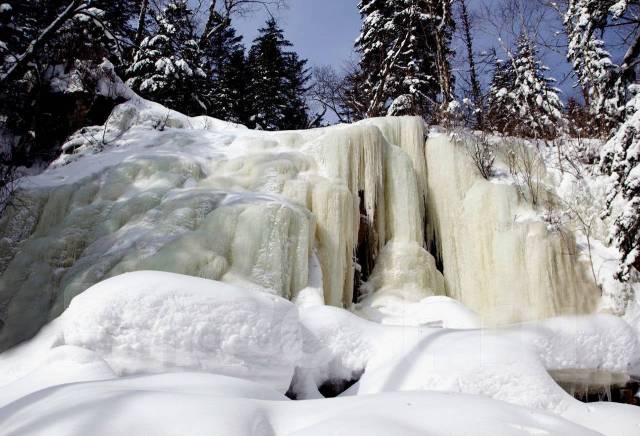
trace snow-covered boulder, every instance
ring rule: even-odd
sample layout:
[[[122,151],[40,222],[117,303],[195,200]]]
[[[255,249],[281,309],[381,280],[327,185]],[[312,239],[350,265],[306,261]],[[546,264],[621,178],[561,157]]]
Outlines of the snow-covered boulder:
[[[290,384],[295,365],[300,357],[302,340],[297,311],[293,304],[279,297],[208,280],[162,272],[137,272],[122,275],[99,283],[74,299],[62,317],[62,329],[63,343],[91,350],[104,359],[118,375],[186,371],[206,372],[233,376],[259,382],[285,393]]]

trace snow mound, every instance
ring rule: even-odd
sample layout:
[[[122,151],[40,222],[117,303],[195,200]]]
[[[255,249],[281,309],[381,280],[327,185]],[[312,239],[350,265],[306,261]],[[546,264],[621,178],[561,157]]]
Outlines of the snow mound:
[[[209,372],[257,381],[286,393],[301,352],[302,338],[296,309],[293,304],[279,297],[208,280],[162,272],[136,272],[119,276],[99,283],[74,299],[62,317],[62,333],[65,344],[92,350],[106,361],[118,375],[186,371]]]
[[[428,297],[416,302],[410,302],[392,295],[381,295],[375,294],[357,306],[355,313],[369,320],[389,325],[429,326],[453,329],[475,329],[481,327],[480,317],[475,313],[454,299],[443,296]]]
[[[626,321],[618,317],[610,315],[593,315],[574,317],[560,317],[512,327],[504,330],[503,334],[512,339],[530,345],[548,370],[577,369],[588,369],[627,374],[640,355],[640,345],[635,331]]]
[[[126,434],[142,434],[153,436],[184,434],[195,436],[223,435],[250,436],[382,435],[407,436],[430,435],[439,436],[468,434],[471,428],[475,435],[514,436],[541,434],[552,436],[595,436],[599,434],[561,418],[480,397],[438,393],[399,393],[315,401],[286,401],[260,387],[244,381],[202,374],[171,374],[75,384],[46,389],[0,409],[0,434],[82,436],[118,436]]]
[[[566,317],[494,330],[457,330],[437,328],[383,325],[365,320],[345,311],[322,306],[300,309],[300,319],[311,338],[305,339],[305,365],[298,366],[293,388],[304,398],[314,398],[314,388],[328,382],[344,380],[359,380],[346,392],[347,396],[397,391],[428,390],[455,392],[485,396],[523,406],[561,413],[574,403],[573,398],[563,391],[551,377],[547,371],[567,369],[586,369],[595,371],[627,373],[637,354],[637,340],[632,329],[622,320],[613,316],[603,315],[579,317]]]
[[[71,346],[60,346],[47,351],[44,359],[38,362],[36,368],[28,373],[23,377],[5,386],[0,389],[0,408],[31,393],[39,391],[49,387],[70,383],[111,379],[117,376],[107,363],[95,353],[85,349]]]

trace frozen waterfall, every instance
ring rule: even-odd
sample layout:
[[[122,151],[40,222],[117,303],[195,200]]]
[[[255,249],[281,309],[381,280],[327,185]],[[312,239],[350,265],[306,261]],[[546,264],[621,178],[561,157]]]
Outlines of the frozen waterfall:
[[[425,129],[421,118],[387,118],[302,132],[257,132],[204,117],[190,118],[136,98],[116,108],[106,126],[87,131],[70,141],[65,154],[46,172],[24,181],[17,205],[0,218],[0,352],[34,335],[46,322],[60,315],[72,298],[102,280],[133,270],[159,270],[224,281],[294,299],[302,291],[321,294],[328,305],[348,307],[357,299],[388,294],[415,302],[432,295],[450,295],[480,313],[489,325],[593,310],[597,296],[596,286],[585,277],[583,264],[567,254],[565,245],[540,222],[514,222],[516,211],[529,207],[511,186],[490,183],[479,177],[465,155],[443,135],[429,140],[425,149]],[[444,266],[444,276],[426,247],[437,247],[435,254]],[[319,264],[321,280],[312,272]]]

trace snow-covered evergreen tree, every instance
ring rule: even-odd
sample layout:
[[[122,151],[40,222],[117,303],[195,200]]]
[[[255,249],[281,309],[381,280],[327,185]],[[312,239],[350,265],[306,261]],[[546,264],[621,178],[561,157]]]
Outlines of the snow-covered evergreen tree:
[[[613,14],[614,18],[620,17],[627,7],[627,0],[570,0],[564,19],[569,41],[568,50],[568,59],[572,65],[584,92],[584,96],[592,114],[597,116],[597,121],[605,135],[615,128],[624,120],[625,100],[625,83],[619,72],[619,68],[613,61],[610,54],[605,48],[605,42],[599,37],[598,32],[606,26],[609,14]]]
[[[631,115],[604,147],[602,151],[601,169],[606,173],[612,176],[612,185],[608,199],[608,213],[611,213],[613,204],[619,199],[625,203],[621,213],[616,217],[612,231],[612,239],[621,253],[620,266],[617,275],[620,280],[629,280],[632,265],[640,271],[640,94],[637,94],[627,105]]]
[[[142,96],[158,102],[171,108],[191,115],[205,113],[208,109],[206,98],[208,93],[206,75],[200,66],[202,61],[201,54],[195,35],[191,11],[185,0],[171,0],[158,17],[158,30],[154,35],[144,38],[139,49],[135,54],[133,63],[127,72],[128,77],[127,84]]]
[[[121,59],[121,48],[127,41],[131,12],[137,0],[14,0],[0,0],[0,58],[0,128],[3,138],[13,138],[5,147],[13,147],[12,158],[20,165],[28,166],[40,161],[47,163],[59,153],[58,146],[73,132],[87,123],[103,123],[102,114],[109,111],[109,102],[101,100],[93,87],[95,77],[104,58],[108,58],[118,65]]]
[[[488,98],[488,111],[487,118],[488,122],[493,129],[503,132],[507,130],[508,126],[512,121],[513,115],[517,108],[513,107],[514,101],[508,94],[515,89],[515,73],[512,62],[500,59],[496,59],[491,85]]]
[[[491,89],[490,104],[490,113],[495,115],[496,123],[494,127],[506,133],[515,134],[528,137],[543,138],[555,137],[564,126],[563,105],[558,95],[559,91],[553,85],[555,81],[544,74],[548,70],[540,61],[535,44],[524,34],[518,38],[516,54],[511,58],[508,65],[499,65],[494,76],[494,82]]]
[[[448,17],[441,17],[437,12],[450,10],[450,0],[361,0],[358,6],[363,20],[361,33],[356,42],[356,47],[361,56],[360,67],[364,80],[363,91],[366,100],[363,104],[370,116],[383,115],[391,103],[400,98],[406,101],[408,95],[413,101],[414,113],[426,114],[434,109],[436,101],[441,93],[438,60],[439,47],[444,45],[448,51],[452,24]]]
[[[381,114],[384,110],[386,98],[381,96],[375,104],[371,101],[376,92],[382,92],[378,87],[384,87],[382,73],[382,67],[387,59],[389,50],[397,36],[393,24],[394,8],[392,2],[388,0],[361,0],[358,5],[362,18],[362,26],[361,33],[356,42],[356,47],[361,56],[360,64],[361,76],[365,83],[357,85],[363,88],[363,95],[367,100],[361,103],[366,107],[367,111],[373,114]]]
[[[278,26],[274,19],[270,19],[255,40],[248,56],[248,65],[251,79],[250,104],[252,116],[249,125],[265,130],[279,130],[304,128],[308,126],[308,117],[305,97],[309,75],[305,67],[307,60],[301,60],[296,53],[287,50],[293,45],[284,38],[283,31]]]

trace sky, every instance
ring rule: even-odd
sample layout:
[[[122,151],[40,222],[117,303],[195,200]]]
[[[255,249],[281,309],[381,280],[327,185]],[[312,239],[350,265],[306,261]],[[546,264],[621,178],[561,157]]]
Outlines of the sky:
[[[339,67],[343,61],[353,56],[353,47],[360,30],[360,17],[356,6],[357,0],[289,0],[289,8],[278,11],[274,14],[285,31],[285,35],[294,45],[295,50],[313,66],[324,65],[334,65]],[[268,16],[265,12],[258,12],[247,18],[236,18],[234,25],[245,38],[245,44],[249,45],[257,34],[257,28],[264,24]]]

